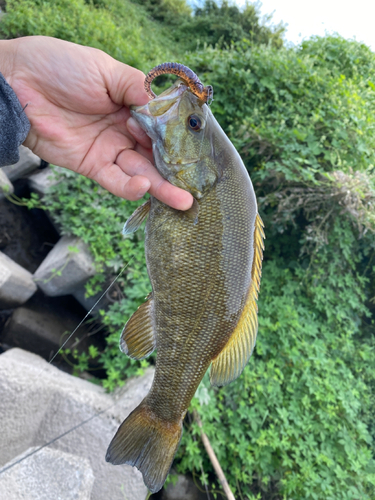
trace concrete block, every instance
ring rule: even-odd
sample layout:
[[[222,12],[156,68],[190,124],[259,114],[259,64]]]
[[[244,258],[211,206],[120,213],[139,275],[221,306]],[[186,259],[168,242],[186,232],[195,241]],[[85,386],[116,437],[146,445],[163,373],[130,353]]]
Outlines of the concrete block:
[[[40,292],[23,306],[16,309],[6,323],[0,335],[1,344],[3,348],[18,347],[38,354],[47,360],[51,359],[65,341],[70,333],[73,332],[84,316],[84,310],[74,310],[64,302],[75,302],[70,296],[58,299],[46,297]],[[89,345],[94,345],[101,351],[104,347],[104,341],[101,335],[89,335],[89,325],[83,324],[66,344],[66,348],[76,349],[80,352],[87,352]],[[93,362],[93,368],[98,368],[97,362]],[[56,362],[62,362],[60,356]],[[61,304],[56,302],[61,300]]]
[[[59,183],[60,181],[56,175],[59,170],[64,170],[60,167],[55,167],[54,171],[49,167],[47,167],[42,170],[36,171],[29,175],[28,180],[29,186],[31,190],[35,192],[41,196],[45,195],[49,188]]]
[[[103,388],[62,372],[35,355],[19,349],[11,349],[0,356],[0,409],[1,421],[0,444],[0,467],[31,447],[43,445],[60,436],[48,448],[64,451],[89,460],[95,479],[91,496],[91,500],[109,499],[114,500],[141,500],[145,498],[147,490],[143,483],[142,476],[136,469],[129,466],[114,466],[104,461],[106,450],[118,426],[131,411],[138,405],[148,392],[152,382],[153,370],[147,370],[143,377],[130,380],[122,389],[112,394],[106,394]],[[46,481],[53,481],[53,474]]]
[[[4,467],[8,469],[0,475],[0,497],[9,500],[18,500],[22,499],[33,500],[90,500],[94,478],[93,472],[88,460],[59,450],[47,448],[37,451],[39,448],[33,447],[28,449],[25,453],[17,457]]]
[[[19,150],[20,156],[20,160],[14,165],[2,167],[3,170],[9,179],[12,182],[30,173],[34,170],[39,167],[41,163],[41,159],[32,152],[28,147],[20,146]]]
[[[4,171],[3,168],[0,168],[0,199],[1,199],[5,198],[5,194],[11,194],[14,192],[14,188]]]
[[[7,309],[19,306],[25,303],[35,292],[37,288],[30,273],[7,256],[0,251],[0,309]]]
[[[76,237],[64,236],[58,242],[44,260],[34,274],[34,280],[47,296],[58,296],[75,293],[73,292],[81,286],[91,277],[95,275],[95,267],[94,260],[90,253],[86,244]],[[77,251],[72,250],[74,247]]]

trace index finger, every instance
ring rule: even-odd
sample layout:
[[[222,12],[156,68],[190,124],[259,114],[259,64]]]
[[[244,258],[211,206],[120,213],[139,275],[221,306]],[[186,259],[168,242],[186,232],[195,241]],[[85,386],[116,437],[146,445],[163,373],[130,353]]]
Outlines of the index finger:
[[[132,177],[137,176],[145,177],[150,181],[151,185],[148,190],[150,194],[169,206],[178,210],[187,210],[192,206],[193,198],[190,193],[173,185],[164,179],[150,162],[136,152],[130,149],[126,149],[119,154],[116,160],[116,164],[121,168],[123,172]]]

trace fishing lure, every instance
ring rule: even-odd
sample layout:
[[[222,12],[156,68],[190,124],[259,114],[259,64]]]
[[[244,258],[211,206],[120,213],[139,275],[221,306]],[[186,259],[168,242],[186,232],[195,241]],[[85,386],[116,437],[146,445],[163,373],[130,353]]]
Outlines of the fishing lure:
[[[154,68],[147,74],[144,85],[148,96],[153,100],[157,95],[152,91],[151,86],[152,81],[157,77],[164,74],[172,74],[176,75],[185,82],[192,92],[204,103],[210,102],[213,98],[213,88],[211,85],[204,87],[196,74],[188,67],[178,63],[168,62],[159,65]]]

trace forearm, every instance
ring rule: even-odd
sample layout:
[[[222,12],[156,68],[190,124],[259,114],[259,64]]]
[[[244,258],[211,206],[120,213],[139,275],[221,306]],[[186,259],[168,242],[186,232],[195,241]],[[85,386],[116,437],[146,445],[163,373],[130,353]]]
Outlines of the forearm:
[[[0,166],[10,165],[16,163],[19,159],[18,148],[25,140],[30,128],[30,124],[16,95],[8,83],[11,79],[13,67],[18,45],[16,40],[10,40],[8,41],[0,41],[0,137]]]

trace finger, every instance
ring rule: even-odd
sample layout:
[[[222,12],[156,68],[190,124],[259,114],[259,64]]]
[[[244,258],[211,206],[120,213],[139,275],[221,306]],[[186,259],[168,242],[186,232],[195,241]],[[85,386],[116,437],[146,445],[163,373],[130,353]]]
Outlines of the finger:
[[[140,144],[146,148],[151,148],[151,140],[149,137],[140,126],[136,120],[134,118],[130,117],[126,122],[128,131],[134,138]]]
[[[146,177],[137,175],[132,177],[128,175],[116,164],[112,164],[101,168],[93,178],[97,182],[104,188],[116,196],[132,201],[138,200],[144,196],[149,189],[151,184],[149,180]]]
[[[191,194],[171,184],[162,177],[153,165],[142,156],[135,151],[131,150],[124,150],[117,158],[116,162],[125,173],[133,177],[138,175],[148,178],[151,184],[149,190],[150,194],[154,196],[164,203],[178,210],[186,210],[190,208],[193,202],[193,198]]]
[[[101,66],[101,73],[110,96],[113,102],[126,106],[135,105],[141,105],[145,104],[150,100],[144,88],[145,75],[140,71],[132,67],[110,58],[112,59],[111,64],[104,57]]]
[[[178,210],[187,210],[192,207],[193,200],[193,196],[188,192],[173,185],[164,179],[157,185],[151,185],[151,188],[149,189],[149,193],[164,203]]]
[[[152,149],[146,148],[145,148],[139,144],[136,144],[135,148],[134,149],[136,152],[140,154],[153,164],[154,164]]]

